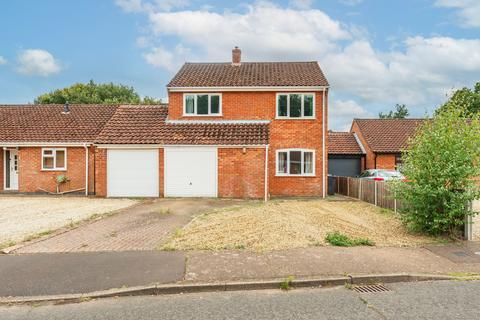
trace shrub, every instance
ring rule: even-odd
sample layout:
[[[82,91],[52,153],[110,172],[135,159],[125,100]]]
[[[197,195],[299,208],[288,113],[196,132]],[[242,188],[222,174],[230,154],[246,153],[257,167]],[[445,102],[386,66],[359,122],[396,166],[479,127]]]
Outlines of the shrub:
[[[353,239],[339,232],[336,231],[332,233],[328,233],[325,239],[327,242],[335,246],[345,246],[343,247],[360,246],[364,245],[367,246],[373,246],[374,244],[371,240],[364,238],[353,238]]]
[[[458,237],[466,215],[474,215],[467,204],[479,196],[479,190],[472,178],[480,175],[480,123],[477,115],[471,115],[468,120],[464,118],[465,110],[464,106],[455,103],[437,113],[433,119],[425,121],[414,137],[409,140],[408,149],[403,155],[402,173],[407,177],[408,183],[396,183],[397,195],[402,201],[401,216],[406,225],[412,230],[433,235],[440,235],[445,234],[451,237]]]

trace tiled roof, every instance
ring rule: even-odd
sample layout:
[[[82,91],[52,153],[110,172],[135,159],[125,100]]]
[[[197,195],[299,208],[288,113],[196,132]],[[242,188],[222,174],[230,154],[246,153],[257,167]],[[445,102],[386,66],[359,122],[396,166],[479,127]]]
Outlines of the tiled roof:
[[[353,133],[347,132],[328,132],[328,154],[364,154],[358,143]]]
[[[105,124],[113,114],[118,106],[108,105],[70,105],[70,114],[62,114],[64,105],[0,105],[0,142],[92,142]]]
[[[168,87],[229,87],[272,86],[329,86],[328,82],[325,77],[317,62],[243,62],[238,66],[234,66],[230,63],[185,63],[183,66],[167,86]]]
[[[110,119],[96,139],[96,143],[109,144],[164,144],[168,145],[172,144],[187,145],[263,145],[268,143],[269,135],[269,129],[268,124],[262,123],[204,123],[194,124],[188,123],[182,124],[166,122],[168,111],[167,106],[120,106],[114,116]]]
[[[407,145],[408,139],[415,134],[416,129],[423,123],[424,119],[354,119],[354,123],[357,123],[361,133],[369,147],[375,152],[384,153],[400,153]]]

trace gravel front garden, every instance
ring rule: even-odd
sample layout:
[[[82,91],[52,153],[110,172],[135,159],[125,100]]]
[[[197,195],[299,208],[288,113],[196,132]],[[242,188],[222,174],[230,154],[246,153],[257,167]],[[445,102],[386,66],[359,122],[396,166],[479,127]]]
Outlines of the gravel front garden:
[[[137,202],[136,200],[126,199],[106,199],[79,197],[28,197],[19,196],[9,197],[1,196],[0,201],[0,246],[4,247],[40,233],[46,234],[54,230],[88,218],[94,215],[100,215],[131,206]]]
[[[230,208],[216,210],[200,215],[183,228],[176,231],[171,240],[160,249],[169,250],[206,250],[243,249],[255,251],[267,251],[328,245],[326,239],[327,235],[337,232],[353,239],[367,239],[369,243],[378,246],[417,246],[435,241],[435,239],[408,233],[397,216],[392,212],[363,202],[350,200],[273,200],[266,203],[260,202],[252,202]]]

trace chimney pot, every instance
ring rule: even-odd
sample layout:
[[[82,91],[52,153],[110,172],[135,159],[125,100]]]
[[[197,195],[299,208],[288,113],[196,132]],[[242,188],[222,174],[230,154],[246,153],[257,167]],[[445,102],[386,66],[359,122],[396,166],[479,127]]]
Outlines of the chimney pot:
[[[232,65],[235,66],[240,66],[241,64],[241,51],[236,45],[232,51]]]

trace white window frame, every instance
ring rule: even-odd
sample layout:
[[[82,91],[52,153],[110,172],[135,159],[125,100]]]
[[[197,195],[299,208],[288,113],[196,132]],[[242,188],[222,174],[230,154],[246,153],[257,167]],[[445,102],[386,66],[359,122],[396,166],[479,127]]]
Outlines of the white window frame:
[[[222,116],[222,94],[220,93],[184,93],[183,96],[183,116],[188,117],[205,117],[205,116],[209,117],[216,116],[214,117],[221,116]],[[208,95],[208,114],[197,114],[197,112],[198,108],[197,107],[198,105],[197,101],[198,95]],[[186,97],[189,96],[195,96],[195,113],[186,113]],[[211,113],[211,96],[219,96],[219,112],[217,113]]]
[[[276,94],[276,119],[300,120],[311,119],[316,119],[316,111],[315,113],[316,105],[316,96],[314,92],[280,92]],[[290,117],[290,95],[294,95],[293,94],[302,96],[301,101],[301,117]],[[313,97],[313,105],[312,116],[304,116],[304,96],[307,95],[312,95]],[[279,96],[281,95],[287,95],[287,116],[280,116],[279,113]]]
[[[305,149],[291,148],[289,149],[280,149],[276,150],[275,173],[276,176],[301,177],[312,177],[316,176],[316,153],[314,149]],[[290,174],[290,151],[301,151],[301,168],[302,174]],[[312,173],[304,173],[304,152],[312,152]],[[286,151],[287,155],[287,173],[279,172],[278,168],[279,160],[279,154]]]
[[[65,148],[42,148],[41,159],[41,170],[44,171],[66,171],[67,169],[67,149]],[[59,151],[64,151],[65,158],[64,160],[65,164],[64,167],[57,167],[57,161],[56,152]],[[53,168],[45,168],[44,165],[44,159],[45,157],[49,157],[53,158],[54,165]],[[45,155],[45,151],[52,151],[52,155]]]

